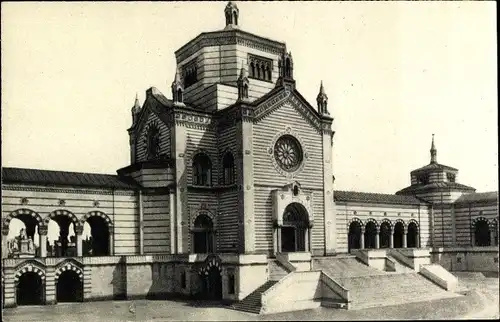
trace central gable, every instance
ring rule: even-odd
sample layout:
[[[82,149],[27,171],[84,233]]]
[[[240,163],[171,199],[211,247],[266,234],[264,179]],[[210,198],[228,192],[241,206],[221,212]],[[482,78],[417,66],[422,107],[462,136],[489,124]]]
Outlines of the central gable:
[[[304,120],[316,130],[321,133],[322,129],[322,121],[320,116],[316,110],[303,98],[297,90],[290,91],[286,88],[282,88],[281,90],[271,93],[273,94],[261,102],[254,108],[254,123],[258,123],[270,116],[279,109],[284,107],[293,109],[300,114],[301,118]]]

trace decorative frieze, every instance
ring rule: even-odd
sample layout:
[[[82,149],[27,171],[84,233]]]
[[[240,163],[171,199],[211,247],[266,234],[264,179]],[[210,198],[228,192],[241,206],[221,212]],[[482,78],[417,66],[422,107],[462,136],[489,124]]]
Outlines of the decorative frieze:
[[[3,185],[1,190],[18,191],[41,192],[61,193],[84,194],[106,195],[110,195],[131,196],[136,195],[134,190],[125,191],[127,190],[116,190],[108,189],[110,190],[78,189],[65,188],[49,187],[44,187],[22,186],[12,185]]]

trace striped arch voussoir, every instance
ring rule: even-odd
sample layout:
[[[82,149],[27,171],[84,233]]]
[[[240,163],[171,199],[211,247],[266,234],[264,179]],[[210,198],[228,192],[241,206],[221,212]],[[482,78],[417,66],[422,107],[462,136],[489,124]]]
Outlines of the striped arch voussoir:
[[[419,228],[419,224],[418,221],[417,221],[413,219],[411,219],[408,223],[408,225],[412,223],[416,225],[417,228]]]
[[[212,260],[208,260],[208,262],[200,269],[199,273],[202,275],[208,275],[208,272],[212,267],[216,267],[220,272],[222,272],[222,268],[220,265],[220,261],[215,259],[215,258],[210,259]]]
[[[397,223],[401,223],[402,224],[404,229],[406,229],[407,226],[405,222],[403,222],[405,221],[401,219],[397,219],[395,222],[394,227]]]
[[[84,215],[81,221],[81,225],[83,226],[86,221],[90,218],[95,216],[104,219],[108,226],[108,228],[113,228],[113,223],[109,217],[109,216],[104,213],[100,211],[92,211]]]
[[[81,281],[82,279],[83,281],[83,270],[74,264],[70,262],[66,262],[58,267],[55,273],[55,280],[57,281],[59,277],[63,272],[68,271],[73,271],[77,274]]]
[[[478,222],[483,221],[487,223],[489,225],[490,225],[490,221],[484,217],[480,216],[481,217],[477,217],[472,220],[472,228],[474,228]]]
[[[351,219],[350,219],[347,225],[349,230],[350,225],[354,222],[358,223],[363,230],[364,228],[364,226],[362,220],[356,217],[355,217]]]
[[[32,272],[35,273],[40,276],[41,280],[45,280],[45,271],[41,268],[36,266],[31,263],[29,263],[19,268],[15,273],[14,278],[14,282],[17,283],[22,275],[28,272]]]
[[[61,210],[63,209],[54,211],[45,217],[44,224],[47,225],[49,224],[50,220],[54,219],[57,216],[64,216],[69,217],[71,221],[74,225],[75,227],[80,226],[80,222],[74,213],[71,212],[67,210]]]
[[[381,221],[381,225],[385,223],[387,223],[391,229],[392,230],[394,229],[394,225],[393,224],[389,219],[385,218]]]
[[[374,223],[377,229],[379,229],[380,226],[378,222],[374,218],[370,218],[366,220],[366,222],[365,227],[368,223],[372,222]]]
[[[8,215],[6,217],[4,220],[3,225],[3,229],[8,229],[10,224],[11,220],[21,215],[27,215],[32,217],[35,218],[39,225],[43,224],[43,220],[41,216],[36,212],[29,209],[26,209],[22,208],[24,209],[19,209],[12,212]]]

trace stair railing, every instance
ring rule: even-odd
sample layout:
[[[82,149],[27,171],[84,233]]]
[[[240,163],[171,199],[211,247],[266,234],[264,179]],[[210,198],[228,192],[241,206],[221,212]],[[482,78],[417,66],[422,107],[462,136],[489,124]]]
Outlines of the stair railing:
[[[286,258],[286,256],[280,253],[276,253],[276,260],[286,269],[288,273],[293,272],[294,272],[298,269]]]
[[[413,262],[404,255],[402,254],[398,251],[393,249],[393,250],[390,251],[390,255],[392,255],[392,257],[406,266],[411,267],[409,268],[415,269],[415,266]]]
[[[349,290],[343,287],[341,284],[331,277],[326,273],[322,271],[321,272],[320,280],[329,288],[335,293],[341,296],[341,298],[345,300],[347,302],[349,302]]]
[[[290,272],[276,283],[268,289],[261,294],[261,303],[263,307],[271,293],[275,291],[278,287],[280,287],[286,283],[296,274],[298,274],[295,272]]]

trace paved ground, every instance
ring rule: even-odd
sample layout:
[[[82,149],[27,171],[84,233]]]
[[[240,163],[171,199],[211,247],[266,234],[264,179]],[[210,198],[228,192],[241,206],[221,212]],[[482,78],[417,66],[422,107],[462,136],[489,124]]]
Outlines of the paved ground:
[[[238,320],[357,320],[436,319],[465,319],[494,318],[499,319],[499,285],[498,278],[488,278],[460,277],[461,284],[468,287],[471,291],[466,295],[461,297],[434,301],[351,311],[322,308],[315,310],[259,316],[232,310],[215,304],[177,301],[148,301],[144,300],[134,301],[135,309],[135,314],[129,312],[130,301],[102,302],[97,302],[77,304],[60,304],[52,306],[24,307],[3,310],[3,320],[8,322],[21,321],[87,322],[101,321],[105,322],[118,321],[156,321],[217,320],[233,321]]]

